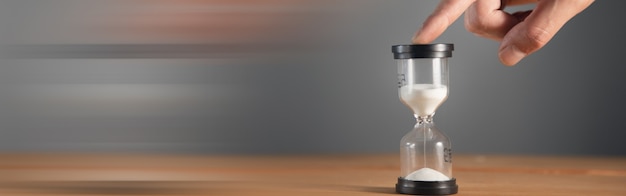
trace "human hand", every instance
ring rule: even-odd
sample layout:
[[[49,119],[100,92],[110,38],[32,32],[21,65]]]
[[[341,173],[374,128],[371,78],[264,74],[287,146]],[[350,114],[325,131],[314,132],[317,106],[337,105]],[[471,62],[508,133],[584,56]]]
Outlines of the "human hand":
[[[501,42],[498,54],[501,62],[506,65],[511,66],[516,64],[523,58],[539,49],[549,42],[552,38],[565,23],[589,6],[595,0],[477,0],[442,0],[433,13],[427,18],[422,27],[413,37],[412,42],[418,44],[430,43],[445,31],[461,14],[465,11],[465,28],[476,35]],[[505,6],[526,4],[536,3],[534,10],[512,13],[503,12]]]

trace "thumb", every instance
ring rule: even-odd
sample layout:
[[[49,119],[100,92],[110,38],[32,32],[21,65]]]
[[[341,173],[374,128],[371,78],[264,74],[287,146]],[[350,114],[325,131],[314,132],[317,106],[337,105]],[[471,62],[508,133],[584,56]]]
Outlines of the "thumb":
[[[565,1],[551,0],[544,0],[538,2],[536,7],[525,20],[513,27],[504,37],[499,50],[499,57],[502,63],[509,66],[515,65],[523,58],[545,46],[563,26],[568,21],[591,4],[594,0]]]

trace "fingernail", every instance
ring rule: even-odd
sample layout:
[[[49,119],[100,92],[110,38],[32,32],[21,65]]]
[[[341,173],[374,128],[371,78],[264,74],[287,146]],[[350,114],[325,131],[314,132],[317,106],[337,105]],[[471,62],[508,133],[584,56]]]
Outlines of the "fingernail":
[[[419,35],[421,30],[417,32],[413,35],[413,36],[411,40],[413,44],[414,42],[414,44],[418,43],[418,39],[419,39],[418,35]]]
[[[514,45],[509,45],[504,48],[505,49],[500,50],[499,55],[500,59],[502,63],[508,66],[512,66],[516,64],[527,55],[526,54],[520,50]]]
[[[422,36],[420,36],[422,33],[422,29],[419,29],[414,35],[412,38],[412,43],[417,44],[425,44],[423,40]]]

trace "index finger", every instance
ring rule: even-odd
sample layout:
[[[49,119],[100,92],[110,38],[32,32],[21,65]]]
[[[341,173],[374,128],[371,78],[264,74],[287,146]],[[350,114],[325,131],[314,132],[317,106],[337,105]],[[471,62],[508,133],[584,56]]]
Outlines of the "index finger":
[[[430,43],[438,37],[468,8],[476,0],[442,0],[433,13],[427,18],[423,24],[421,29],[416,33],[412,40],[413,43],[419,44],[423,44]]]

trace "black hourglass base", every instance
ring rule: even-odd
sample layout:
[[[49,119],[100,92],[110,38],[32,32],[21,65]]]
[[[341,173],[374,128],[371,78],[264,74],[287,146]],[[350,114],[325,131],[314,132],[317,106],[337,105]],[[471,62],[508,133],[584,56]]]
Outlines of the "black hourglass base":
[[[458,191],[458,186],[456,183],[456,179],[452,179],[448,181],[415,181],[404,179],[399,176],[396,186],[396,192],[401,194],[422,195],[447,195],[456,194]]]

